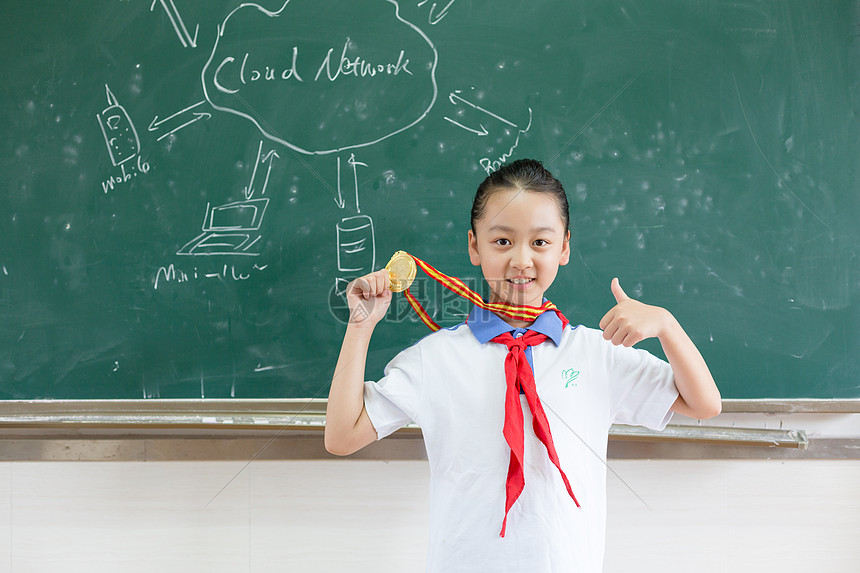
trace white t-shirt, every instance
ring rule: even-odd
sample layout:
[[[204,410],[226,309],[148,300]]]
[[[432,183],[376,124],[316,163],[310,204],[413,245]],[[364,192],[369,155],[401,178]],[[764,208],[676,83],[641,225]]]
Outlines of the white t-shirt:
[[[511,451],[502,434],[506,385],[504,363],[507,347],[488,340],[513,328],[492,313],[475,306],[466,323],[431,334],[398,354],[385,368],[385,376],[377,382],[365,382],[365,407],[380,439],[412,421],[422,428],[431,472],[430,533],[427,572],[530,572],[599,572],[602,568],[605,535],[606,455],[609,427],[614,423],[641,425],[662,430],[671,418],[670,408],[678,396],[669,364],[642,350],[614,346],[602,338],[602,332],[581,326],[565,326],[552,310],[540,316],[530,329],[549,335],[550,339],[526,352],[535,374],[537,392],[543,404],[559,460],[581,508],[576,507],[544,447],[533,433],[530,409],[521,395],[525,427],[524,490],[509,512],[505,538],[500,537],[505,504],[505,484]]]

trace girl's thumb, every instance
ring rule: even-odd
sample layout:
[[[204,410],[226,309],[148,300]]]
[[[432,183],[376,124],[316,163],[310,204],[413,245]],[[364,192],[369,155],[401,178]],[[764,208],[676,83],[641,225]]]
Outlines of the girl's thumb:
[[[620,286],[620,282],[617,277],[612,279],[611,286],[611,290],[615,298],[617,303],[619,303],[629,298]]]

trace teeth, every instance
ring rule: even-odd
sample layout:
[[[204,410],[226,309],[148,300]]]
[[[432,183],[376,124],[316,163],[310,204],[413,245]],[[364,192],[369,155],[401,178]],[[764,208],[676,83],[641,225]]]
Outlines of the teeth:
[[[514,284],[520,285],[528,283],[532,281],[533,279],[518,278],[510,279],[510,281]]]

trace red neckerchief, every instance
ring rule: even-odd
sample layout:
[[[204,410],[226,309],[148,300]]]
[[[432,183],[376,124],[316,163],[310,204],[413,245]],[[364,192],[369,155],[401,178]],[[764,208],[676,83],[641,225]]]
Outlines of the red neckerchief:
[[[525,484],[523,467],[524,461],[524,435],[523,414],[519,391],[522,389],[533,416],[533,428],[536,436],[544,445],[551,461],[558,469],[567,491],[578,507],[580,506],[561,467],[553,442],[548,421],[538,396],[535,384],[534,374],[525,354],[526,347],[544,343],[548,336],[529,330],[522,336],[515,339],[510,332],[504,333],[492,339],[492,341],[507,346],[509,351],[505,358],[504,366],[506,379],[505,416],[503,432],[506,441],[511,449],[510,460],[506,484],[506,494],[505,511],[500,536],[504,538],[508,512],[523,491]],[[556,311],[562,320],[563,328],[569,323],[560,312]]]

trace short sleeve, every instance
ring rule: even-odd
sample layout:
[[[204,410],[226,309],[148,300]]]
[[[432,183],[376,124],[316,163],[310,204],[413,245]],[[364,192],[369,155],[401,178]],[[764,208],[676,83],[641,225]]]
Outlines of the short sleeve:
[[[377,382],[367,381],[364,387],[364,402],[367,413],[377,433],[377,439],[382,439],[410,422],[419,422],[418,413],[423,383],[423,371],[420,347],[412,346],[399,353],[384,369],[384,377]]]
[[[610,360],[609,382],[610,388],[612,423],[643,426],[656,430],[663,430],[672,417],[671,408],[679,395],[675,385],[673,371],[668,363],[641,349],[618,347],[609,344]]]

